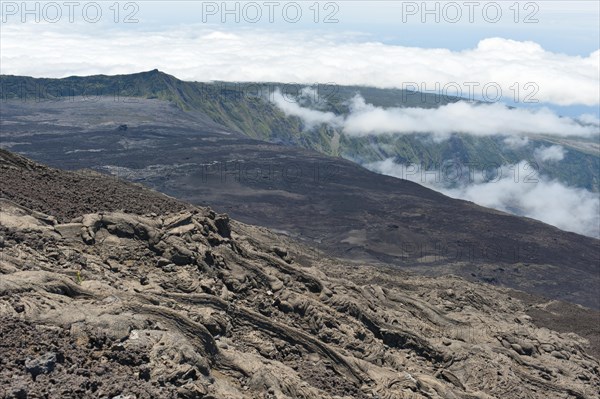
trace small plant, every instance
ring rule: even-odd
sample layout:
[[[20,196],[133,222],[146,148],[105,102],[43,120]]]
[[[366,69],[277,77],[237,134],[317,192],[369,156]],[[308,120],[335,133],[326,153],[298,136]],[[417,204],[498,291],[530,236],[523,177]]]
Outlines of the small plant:
[[[83,282],[83,278],[81,274],[80,270],[77,270],[76,275],[76,282],[79,286]]]

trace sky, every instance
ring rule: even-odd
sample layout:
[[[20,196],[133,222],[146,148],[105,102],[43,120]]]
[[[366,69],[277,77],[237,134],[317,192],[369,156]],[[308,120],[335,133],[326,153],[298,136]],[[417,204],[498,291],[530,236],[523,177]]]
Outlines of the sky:
[[[565,116],[591,114],[598,117],[600,52],[600,2],[594,1],[307,1],[255,1],[230,2],[196,1],[74,2],[73,7],[61,2],[37,2],[3,1],[0,8],[0,73],[62,78],[71,75],[130,73],[157,68],[186,80],[273,81],[304,83],[362,84],[383,87],[414,87],[433,92],[449,91],[455,94],[530,108],[546,106]]]

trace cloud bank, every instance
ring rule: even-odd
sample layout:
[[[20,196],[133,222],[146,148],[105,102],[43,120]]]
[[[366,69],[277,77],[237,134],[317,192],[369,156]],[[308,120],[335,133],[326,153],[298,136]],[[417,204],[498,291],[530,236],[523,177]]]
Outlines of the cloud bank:
[[[502,173],[496,178],[486,181],[482,179],[476,179],[457,188],[451,188],[443,181],[436,182],[435,179],[423,179],[421,173],[406,174],[406,166],[397,164],[391,158],[383,161],[362,165],[378,173],[410,180],[433,189],[451,197],[471,201],[480,205],[539,220],[564,230],[598,238],[600,234],[600,199],[597,194],[584,189],[570,187],[542,175],[532,179],[515,179],[515,170],[526,171],[528,164],[524,161],[518,164],[505,166]]]
[[[528,144],[526,139],[519,136],[530,134],[543,134],[559,136],[578,136],[589,137],[600,133],[600,129],[595,125],[584,125],[571,118],[558,116],[546,108],[535,110],[511,108],[499,103],[481,104],[460,101],[435,108],[380,108],[367,103],[360,95],[356,95],[349,103],[350,113],[344,116],[338,116],[331,113],[303,107],[299,103],[284,97],[279,91],[273,95],[273,102],[288,115],[300,117],[309,128],[317,124],[325,123],[341,129],[346,134],[354,136],[374,135],[395,133],[404,134],[420,133],[433,135],[438,140],[446,139],[453,133],[464,133],[476,136],[502,135],[520,137],[509,141],[509,145],[516,146]]]
[[[311,84],[332,82],[341,85],[366,85],[385,88],[402,88],[414,83],[421,89],[436,91],[436,83],[442,86],[453,82],[466,91],[468,83],[476,83],[473,94],[481,94],[484,84],[495,83],[501,90],[504,98],[514,98],[515,82],[520,89],[519,97],[522,101],[529,93],[535,100],[560,105],[600,105],[599,85],[600,49],[586,56],[573,56],[551,52],[534,42],[492,38],[481,40],[476,47],[457,51],[441,48],[421,48],[386,44],[369,40],[367,36],[354,33],[341,34],[295,31],[278,33],[271,30],[241,29],[226,31],[199,25],[186,25],[162,31],[120,30],[98,27],[40,23],[36,24],[5,24],[2,28],[1,57],[2,73],[50,77],[77,75],[130,73],[157,68],[186,80],[209,81],[275,81]],[[528,82],[537,85],[537,91],[527,87]]]

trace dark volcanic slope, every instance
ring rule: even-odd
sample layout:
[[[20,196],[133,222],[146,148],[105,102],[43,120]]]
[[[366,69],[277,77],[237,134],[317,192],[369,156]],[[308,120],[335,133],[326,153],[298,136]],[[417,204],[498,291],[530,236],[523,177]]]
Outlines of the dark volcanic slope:
[[[61,222],[65,222],[84,213],[96,211],[121,211],[131,213],[154,213],[174,212],[186,209],[189,205],[160,193],[148,189],[140,185],[135,186],[93,171],[85,171],[73,172],[61,171],[38,164],[16,154],[0,149],[0,197],[8,199],[34,210],[51,215]]]
[[[436,275],[452,273],[490,283],[499,284],[599,308],[600,301],[598,297],[600,253],[599,240],[561,231],[543,223],[483,208],[468,202],[451,199],[414,183],[372,173],[348,161],[327,157],[313,152],[256,141],[206,122],[204,116],[184,113],[155,100],[139,100],[134,105],[101,99],[92,103],[84,101],[34,103],[11,101],[3,103],[1,123],[3,145],[51,165],[69,169],[92,168],[146,184],[170,195],[197,204],[213,204],[218,211],[225,211],[241,221],[268,226],[309,241],[338,256],[412,268],[422,273]],[[128,124],[128,130],[118,130],[120,124]]]
[[[58,223],[50,216],[28,209],[25,195],[14,196],[16,202],[0,198],[0,397],[10,399],[30,398],[245,399],[537,399],[595,399],[600,389],[600,363],[589,355],[590,342],[568,329],[563,333],[537,325],[528,314],[532,303],[516,299],[513,291],[469,282],[456,277],[431,278],[336,260],[264,228],[237,223],[206,208],[191,207],[176,213],[168,211],[170,204],[176,209],[180,204],[163,198],[161,214],[142,213],[160,197],[156,193],[97,175],[93,183],[110,191],[111,196],[97,196],[93,206],[105,211],[86,213],[85,195],[72,196],[72,205],[63,212],[64,193],[82,189],[78,175],[44,168],[3,152],[0,167],[4,178],[19,169],[22,177],[51,173],[54,187],[45,194],[44,207],[58,215],[82,212],[67,223]],[[17,179],[3,180],[5,192],[38,194],[42,191],[20,185]],[[127,208],[137,202],[133,213],[106,210]],[[551,303],[539,303],[544,310],[557,310]],[[585,309],[585,318],[597,317],[597,313]]]

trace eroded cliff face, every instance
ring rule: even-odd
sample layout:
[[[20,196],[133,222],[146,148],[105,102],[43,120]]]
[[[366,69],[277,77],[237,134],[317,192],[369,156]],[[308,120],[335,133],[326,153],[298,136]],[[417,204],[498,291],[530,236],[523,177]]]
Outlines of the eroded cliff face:
[[[456,277],[426,278],[330,259],[315,250],[261,228],[237,223],[206,208],[182,207],[169,213],[171,199],[127,184],[127,191],[96,175],[95,187],[82,186],[81,191],[114,188],[108,205],[98,196],[93,206],[104,211],[84,212],[73,200],[69,215],[58,212],[62,202],[55,193],[67,192],[72,180],[89,177],[59,173],[45,203],[33,211],[17,198],[0,200],[0,396],[11,398],[90,398],[419,398],[596,398],[600,389],[600,363],[586,353],[587,341],[579,336],[536,327],[525,313],[525,305],[506,290],[470,283]],[[134,203],[155,213],[124,213]],[[24,168],[4,161],[1,168]],[[29,205],[41,201],[31,193]]]

